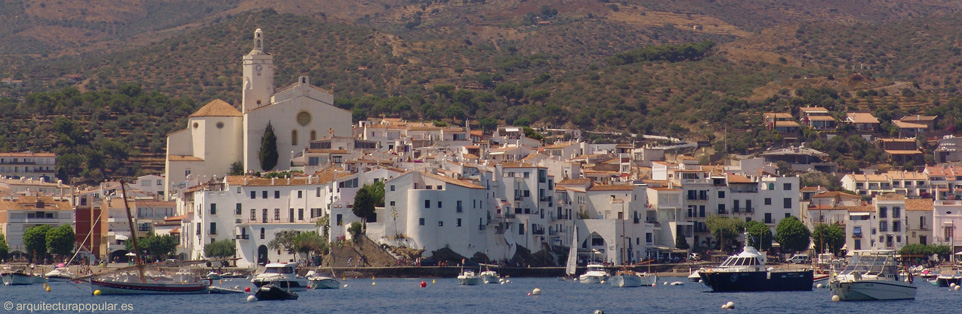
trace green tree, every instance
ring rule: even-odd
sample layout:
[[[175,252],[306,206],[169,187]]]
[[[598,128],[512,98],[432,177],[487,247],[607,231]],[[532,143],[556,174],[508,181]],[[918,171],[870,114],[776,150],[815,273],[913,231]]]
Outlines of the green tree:
[[[745,230],[749,235],[748,244],[756,248],[761,251],[765,251],[771,249],[773,237],[771,230],[767,225],[758,221],[750,221],[745,223]]]
[[[237,161],[233,163],[232,162],[230,170],[229,175],[243,175],[243,164],[239,161]]]
[[[9,247],[6,240],[4,235],[0,234],[0,259],[5,259],[8,257],[9,253]]]
[[[357,217],[364,218],[364,221],[373,216],[375,212],[375,207],[379,207],[384,206],[384,183],[379,181],[369,185],[366,184],[360,188],[356,194],[352,210]]]
[[[833,224],[818,224],[814,229],[811,236],[813,242],[816,246],[817,251],[820,253],[826,249],[833,254],[839,255],[842,248],[845,244],[845,231],[840,226]]]
[[[486,132],[490,132],[496,129],[499,122],[495,119],[490,117],[486,117],[479,120],[479,124],[483,131]]]
[[[357,222],[353,222],[348,228],[348,232],[352,235],[352,239],[356,241],[361,234],[363,234],[362,226],[361,223]]]
[[[258,153],[261,169],[267,171],[273,169],[277,164],[278,160],[277,139],[274,133],[274,129],[269,121],[262,139],[259,154]]]
[[[297,249],[295,241],[296,238],[301,231],[289,230],[282,230],[275,233],[274,237],[275,238],[268,242],[268,247],[274,250],[278,250],[283,249],[289,253],[289,254],[293,254]]]
[[[326,254],[329,248],[328,247],[326,238],[320,235],[316,232],[312,231],[313,232],[303,232],[294,237],[294,242],[295,250],[300,253],[307,255],[307,259],[310,260],[312,255],[319,255]]]
[[[152,260],[163,261],[169,256],[175,253],[178,240],[170,234],[159,236],[150,233],[143,237],[138,237],[137,241],[143,257],[149,261]],[[126,249],[131,252],[134,252],[133,245],[133,241],[126,241]]]
[[[215,241],[204,246],[204,253],[206,257],[211,258],[222,258],[231,257],[235,256],[236,252],[236,247],[234,241],[227,239],[223,239],[225,240]]]
[[[729,247],[727,244],[735,240],[744,223],[740,220],[730,217],[723,217],[715,215],[711,215],[706,218],[706,225],[711,233],[718,241],[720,248],[727,251]]]
[[[689,249],[690,247],[684,235],[681,231],[681,229],[677,229],[676,236],[676,243],[675,245],[677,249]]]
[[[24,246],[31,255],[34,262],[41,262],[47,255],[47,244],[46,239],[47,233],[53,228],[48,225],[40,225],[36,226],[30,227],[24,231],[23,238]]]
[[[780,244],[782,249],[789,252],[796,252],[806,250],[809,248],[811,232],[798,218],[791,216],[780,221],[776,228],[775,240]]]
[[[65,224],[53,229],[49,230],[46,235],[46,240],[47,250],[51,253],[60,256],[70,255],[73,251],[76,240],[76,236],[72,226]]]

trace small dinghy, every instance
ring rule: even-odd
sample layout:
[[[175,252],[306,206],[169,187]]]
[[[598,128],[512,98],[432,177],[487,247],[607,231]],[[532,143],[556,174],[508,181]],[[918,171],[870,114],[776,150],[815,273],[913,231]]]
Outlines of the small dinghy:
[[[298,294],[293,292],[288,291],[272,284],[260,286],[254,296],[259,300],[294,300],[298,299]]]

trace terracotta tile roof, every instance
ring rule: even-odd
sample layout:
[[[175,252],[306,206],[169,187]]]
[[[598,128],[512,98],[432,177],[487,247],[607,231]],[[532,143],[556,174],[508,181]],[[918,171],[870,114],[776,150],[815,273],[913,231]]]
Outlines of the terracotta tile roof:
[[[168,160],[171,161],[204,161],[204,159],[198,157],[182,155],[168,155]]]
[[[824,107],[816,106],[812,106],[814,107],[803,107],[799,108],[799,111],[802,112],[828,112],[828,110]]]
[[[820,193],[812,196],[812,198],[842,198],[857,199],[861,199],[861,197],[857,195],[836,191],[828,191],[830,192]]]
[[[901,117],[901,121],[933,121],[939,117],[937,116],[913,115],[909,115],[902,118]]]
[[[865,205],[867,206],[852,206],[838,207],[841,209],[846,209],[850,212],[866,212],[870,213],[875,211],[874,207],[870,205]]]
[[[51,153],[42,153],[20,152],[11,152],[9,153],[0,153],[0,157],[55,157],[56,155],[57,154]]]
[[[788,119],[792,118],[791,114],[789,113],[777,112],[779,113],[768,112],[770,113],[764,113],[764,117],[767,118],[788,118]]]
[[[437,180],[467,188],[474,189],[484,189],[484,187],[464,180],[458,180],[453,178],[437,175],[431,173],[425,172],[419,172],[423,175]]]
[[[847,113],[847,120],[853,123],[866,124],[876,124],[880,123],[876,117],[870,113]]]
[[[910,155],[923,154],[921,151],[917,150],[884,150],[886,154],[895,155]]]
[[[591,179],[583,178],[579,178],[581,179],[565,179],[555,184],[558,185],[583,185],[591,182]]]
[[[219,99],[215,99],[204,106],[194,113],[188,116],[191,117],[238,117],[243,116],[241,112],[229,104]]]
[[[468,159],[472,159],[476,160],[481,158],[480,157],[473,154],[463,154],[463,158]]]
[[[738,175],[734,174],[729,174],[728,177],[728,182],[731,183],[754,183],[751,179],[745,176]]]
[[[777,127],[798,127],[801,125],[800,124],[794,121],[778,121],[776,124]]]
[[[927,125],[923,124],[913,123],[909,122],[905,122],[898,120],[892,120],[892,124],[893,124],[899,128],[920,129],[928,129]]]
[[[934,207],[934,202],[930,199],[908,199],[905,203],[906,211],[932,211]]]
[[[180,231],[179,227],[176,227],[169,232],[171,234],[179,234],[180,232]]]
[[[548,149],[554,149],[565,148],[576,144],[576,142],[568,141],[564,142],[557,142],[553,144],[549,145],[543,146],[543,148]]]
[[[635,185],[623,184],[619,184],[615,185],[594,185],[588,188],[588,191],[633,191],[636,187]]]
[[[309,148],[308,153],[329,154],[348,154],[347,150],[339,149],[310,149]]]
[[[681,189],[674,188],[660,187],[650,187],[648,188],[653,190],[660,191],[681,191]]]
[[[835,121],[835,118],[831,116],[812,116],[808,118],[811,121]]]
[[[189,216],[187,215],[181,215],[177,216],[173,216],[165,218],[165,221],[180,221],[185,219]]]
[[[894,193],[886,193],[881,195],[877,195],[876,198],[879,200],[892,200],[896,201],[905,200],[908,199],[903,195],[898,194]]]

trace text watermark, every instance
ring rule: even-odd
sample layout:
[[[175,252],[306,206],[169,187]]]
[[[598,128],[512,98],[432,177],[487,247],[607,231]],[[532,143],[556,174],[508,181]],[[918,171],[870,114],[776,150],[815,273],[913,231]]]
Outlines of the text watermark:
[[[28,312],[53,311],[65,311],[85,313],[88,312],[90,313],[112,311],[133,311],[134,307],[131,303],[112,303],[108,302],[96,303],[78,303],[56,302],[15,303],[11,301],[7,301],[3,303],[3,309],[7,311]]]

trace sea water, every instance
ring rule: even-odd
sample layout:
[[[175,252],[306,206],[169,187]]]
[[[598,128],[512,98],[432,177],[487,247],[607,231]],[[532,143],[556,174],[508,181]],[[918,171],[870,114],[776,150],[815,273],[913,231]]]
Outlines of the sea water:
[[[510,278],[508,283],[471,286],[460,286],[454,278],[431,279],[362,278],[342,280],[340,289],[299,291],[300,299],[290,301],[246,301],[251,293],[239,294],[121,296],[93,296],[87,283],[50,283],[51,291],[47,293],[42,285],[16,286],[0,286],[0,306],[9,312],[29,313],[27,305],[35,309],[34,314],[68,306],[100,310],[111,309],[118,313],[130,308],[137,313],[277,313],[282,314],[303,313],[593,313],[598,309],[608,313],[691,313],[695,312],[726,313],[956,313],[962,311],[962,291],[952,291],[948,288],[937,288],[924,281],[916,282],[918,293],[915,300],[886,301],[833,302],[828,288],[797,292],[767,292],[715,293],[701,283],[693,283],[682,277],[660,277],[657,287],[616,288],[609,285],[587,284],[550,278]],[[217,286],[242,288],[252,286],[246,279],[224,279],[224,283],[214,282]],[[734,301],[735,310],[722,310],[721,305]],[[535,288],[541,288],[541,295],[528,295]],[[60,312],[92,313],[86,310]],[[669,285],[678,280],[685,285]],[[419,287],[422,281],[426,282],[426,288]]]

